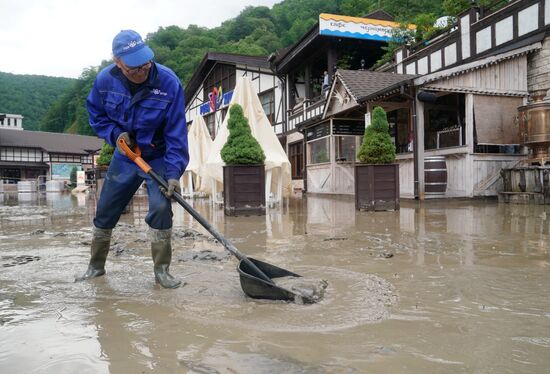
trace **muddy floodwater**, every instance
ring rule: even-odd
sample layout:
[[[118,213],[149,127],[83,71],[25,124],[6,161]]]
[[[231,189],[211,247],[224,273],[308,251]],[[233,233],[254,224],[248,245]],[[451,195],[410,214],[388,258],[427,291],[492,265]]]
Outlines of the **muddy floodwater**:
[[[174,204],[174,218],[172,274],[187,283],[177,290],[162,290],[155,284],[144,218],[147,212],[146,197],[135,196],[129,213],[123,215],[114,233],[104,277],[74,284],[74,277],[86,271],[95,205],[95,195],[47,194],[0,194],[0,373],[404,373],[548,373],[550,360],[550,207],[500,204],[494,200],[472,201],[403,201],[398,212],[355,212],[353,200],[310,196],[287,200],[283,207],[268,210],[265,216],[225,217],[222,210],[203,200],[192,201],[193,206],[243,253],[309,278],[328,282],[321,300],[311,305],[250,299],[242,292],[236,267],[238,262],[180,207]]]

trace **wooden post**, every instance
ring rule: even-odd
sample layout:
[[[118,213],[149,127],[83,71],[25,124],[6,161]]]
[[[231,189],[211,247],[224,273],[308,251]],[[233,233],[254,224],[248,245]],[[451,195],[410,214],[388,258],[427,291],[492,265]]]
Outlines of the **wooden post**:
[[[414,146],[414,156],[417,162],[418,173],[417,177],[418,177],[417,185],[418,191],[418,197],[421,201],[425,199],[425,191],[424,162],[424,104],[419,99],[415,100],[416,106],[416,128],[415,132],[416,136],[416,143],[412,146]]]

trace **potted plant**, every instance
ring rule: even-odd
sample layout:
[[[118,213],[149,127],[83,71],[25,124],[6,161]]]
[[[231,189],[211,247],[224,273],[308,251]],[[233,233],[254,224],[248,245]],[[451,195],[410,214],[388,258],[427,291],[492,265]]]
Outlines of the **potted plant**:
[[[221,151],[221,157],[225,164],[223,171],[224,201],[224,210],[226,215],[238,215],[265,214],[265,170],[264,165],[265,155],[259,143],[252,135],[248,120],[244,115],[242,107],[236,103],[230,107],[228,124],[229,136]]]
[[[109,165],[113,155],[114,147],[105,142],[102,147],[99,153],[97,160],[97,164],[94,175],[96,187],[96,193],[99,194],[103,185],[105,176]]]
[[[355,165],[355,187],[356,209],[361,210],[398,210],[400,205],[399,198],[399,165],[395,163],[395,147],[389,134],[389,126],[384,108],[377,107],[372,111],[372,123],[366,128],[362,143],[357,155],[360,163]]]

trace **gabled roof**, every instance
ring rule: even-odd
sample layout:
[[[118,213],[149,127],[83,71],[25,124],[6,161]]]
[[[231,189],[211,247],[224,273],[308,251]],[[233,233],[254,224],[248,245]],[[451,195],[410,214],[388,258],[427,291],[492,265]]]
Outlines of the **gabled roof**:
[[[390,21],[395,21],[395,18],[390,14],[382,9],[378,9],[364,16],[364,18],[374,19]]]
[[[251,56],[236,54],[213,52],[207,52],[194,72],[185,88],[185,94],[186,104],[190,101],[193,95],[199,88],[207,74],[216,63],[222,63],[234,65],[240,64],[255,67],[270,69],[270,65],[267,56]]]
[[[361,103],[382,93],[396,88],[404,84],[409,84],[419,75],[401,74],[369,71],[363,70],[337,70],[336,75],[357,103]]]
[[[59,153],[85,155],[100,150],[103,144],[103,140],[93,136],[88,136],[59,133],[55,133],[32,131],[5,129],[0,129],[0,147],[12,147],[35,148],[43,149],[49,153]]]

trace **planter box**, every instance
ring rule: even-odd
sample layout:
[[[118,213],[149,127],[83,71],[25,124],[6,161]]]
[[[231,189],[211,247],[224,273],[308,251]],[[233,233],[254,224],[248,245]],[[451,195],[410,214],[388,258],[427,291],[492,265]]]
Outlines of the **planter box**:
[[[225,215],[231,216],[244,215],[265,215],[265,170],[264,165],[231,165],[223,167],[224,205],[224,209]]]
[[[390,210],[397,210],[400,208],[399,189],[399,164],[360,164],[355,166],[355,198],[357,210],[377,211]]]

